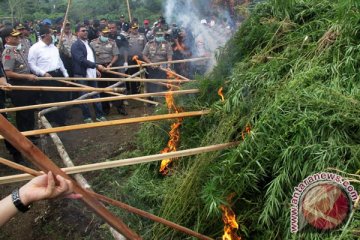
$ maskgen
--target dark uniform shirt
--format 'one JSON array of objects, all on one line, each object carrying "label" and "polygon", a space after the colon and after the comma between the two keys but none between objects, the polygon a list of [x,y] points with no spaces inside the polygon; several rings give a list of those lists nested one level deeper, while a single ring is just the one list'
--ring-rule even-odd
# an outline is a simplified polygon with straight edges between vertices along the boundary
[{"label": "dark uniform shirt", "polygon": [[117,46],[119,50],[119,53],[122,57],[127,50],[128,52],[129,44],[128,39],[122,34],[111,34],[110,32],[109,37],[110,39],[115,40]]}]

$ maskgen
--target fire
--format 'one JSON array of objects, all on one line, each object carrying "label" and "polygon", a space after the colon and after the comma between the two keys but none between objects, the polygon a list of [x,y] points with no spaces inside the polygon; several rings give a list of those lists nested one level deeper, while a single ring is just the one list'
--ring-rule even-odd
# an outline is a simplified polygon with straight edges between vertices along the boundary
[{"label": "fire", "polygon": [[221,205],[220,207],[223,212],[223,216],[222,217],[224,224],[224,233],[222,237],[223,240],[241,240],[241,237],[238,236],[236,232],[239,228],[239,226],[237,222],[236,223],[236,218],[235,214],[232,210],[232,209],[224,205]]},{"label": "fire", "polygon": [[225,100],[223,93],[223,87],[220,87],[219,91],[218,89],[218,94],[221,98],[221,101],[224,102]]},{"label": "fire", "polygon": [[[180,127],[182,123],[183,119],[182,118],[178,118],[175,123],[171,124],[171,129],[169,133],[170,138],[167,144],[167,147],[160,152],[164,153],[177,151],[177,147],[180,139]],[[173,112],[177,113],[181,112],[181,108],[180,110],[176,105],[174,101],[171,84],[167,86],[170,90],[165,96],[165,98],[167,106],[169,113]],[[171,163],[173,162],[173,159],[163,159],[161,163],[161,165],[159,171],[162,175],[167,175],[169,172]],[[169,70],[167,71],[166,71],[168,79],[172,79],[176,78],[175,74],[171,71]]]},{"label": "fire", "polygon": [[246,136],[246,135],[250,135],[251,133],[251,125],[248,123],[247,123],[244,131],[242,131],[241,135],[242,133],[242,139],[244,140]]},{"label": "fire", "polygon": [[136,55],[134,55],[132,59],[134,61],[138,64],[136,65],[141,65],[145,63],[146,62],[144,62],[138,59],[140,58]]}]

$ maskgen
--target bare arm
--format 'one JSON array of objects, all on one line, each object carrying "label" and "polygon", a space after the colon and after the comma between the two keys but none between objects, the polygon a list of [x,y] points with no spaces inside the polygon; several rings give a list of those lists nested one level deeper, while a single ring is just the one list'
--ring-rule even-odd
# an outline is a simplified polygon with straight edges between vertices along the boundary
[{"label": "bare arm", "polygon": [[[53,175],[50,171],[49,173],[36,177],[26,184],[19,189],[19,193],[21,201],[25,206],[37,201],[41,200],[54,198],[59,197],[75,198],[79,198],[82,196],[78,194],[73,194],[73,186],[71,181],[67,180],[57,174],[56,178],[60,184],[56,185],[55,180]],[[11,195],[10,195],[0,201],[0,227],[4,224],[17,214],[18,210],[15,206],[12,201]]]}]

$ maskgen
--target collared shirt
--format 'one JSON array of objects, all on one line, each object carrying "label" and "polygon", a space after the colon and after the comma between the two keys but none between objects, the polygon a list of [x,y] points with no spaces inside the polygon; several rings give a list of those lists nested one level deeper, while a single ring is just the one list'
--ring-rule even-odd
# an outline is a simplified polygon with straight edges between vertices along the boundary
[{"label": "collared shirt", "polygon": [[54,44],[47,45],[41,40],[36,43],[30,48],[29,52],[28,61],[31,69],[35,74],[39,76],[43,76],[47,73],[55,70],[60,69],[65,77],[69,76],[66,70],[60,57],[59,51]]},{"label": "collared shirt", "polygon": [[[87,60],[95,63],[95,58],[94,53],[90,46],[89,47],[88,41],[81,40],[85,45],[87,52]],[[87,68],[87,73],[86,77],[89,78],[96,78],[96,70],[97,69]]]},{"label": "collared shirt", "polygon": [[68,35],[64,34],[63,38],[62,43],[59,50],[60,50],[61,53],[67,57],[71,58],[71,47],[73,43],[77,40],[77,37],[75,35],[71,34]]},{"label": "collared shirt", "polygon": [[17,46],[15,46],[5,45],[5,49],[3,52],[2,57],[2,61],[5,72],[7,70],[17,73],[22,74],[28,74],[30,73],[30,69],[28,65],[27,60],[23,52],[17,49]]}]

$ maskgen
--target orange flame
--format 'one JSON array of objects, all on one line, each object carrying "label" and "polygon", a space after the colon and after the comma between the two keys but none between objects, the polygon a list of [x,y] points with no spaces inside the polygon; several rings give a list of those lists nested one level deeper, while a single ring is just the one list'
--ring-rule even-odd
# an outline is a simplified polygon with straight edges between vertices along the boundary
[{"label": "orange flame", "polygon": [[238,236],[236,232],[238,230],[239,226],[237,222],[236,223],[236,218],[235,214],[232,210],[232,209],[224,205],[221,205],[220,207],[223,212],[223,216],[222,217],[224,224],[224,233],[222,237],[222,240],[241,240],[241,237]]},{"label": "orange flame", "polygon": [[141,65],[145,63],[146,62],[144,62],[138,59],[140,58],[136,55],[134,55],[132,59],[134,61],[138,64],[136,65]]},{"label": "orange flame", "polygon": [[223,93],[223,87],[220,87],[219,91],[218,89],[218,94],[221,98],[221,101],[224,102],[225,100]]},{"label": "orange flame", "polygon": [[248,123],[247,123],[244,131],[242,131],[241,135],[242,133],[242,139],[244,140],[246,136],[246,135],[250,135],[251,133],[251,125]]},{"label": "orange flame", "polygon": [[[177,151],[177,147],[180,139],[180,127],[182,123],[183,119],[182,118],[178,118],[176,122],[171,125],[171,129],[169,133],[170,138],[167,144],[167,147],[161,151],[161,153],[165,153],[170,152]],[[181,112],[181,108],[180,110],[176,105],[174,101],[172,90],[173,90],[171,85],[167,85],[170,90],[165,96],[167,106],[169,113],[173,112],[177,113]],[[173,159],[163,159],[161,163],[161,165],[159,171],[162,175],[166,175],[168,174],[170,170],[170,166],[173,161]],[[169,70],[170,71],[166,71],[167,77],[169,79],[173,79],[176,77],[173,73],[173,72]]]}]

